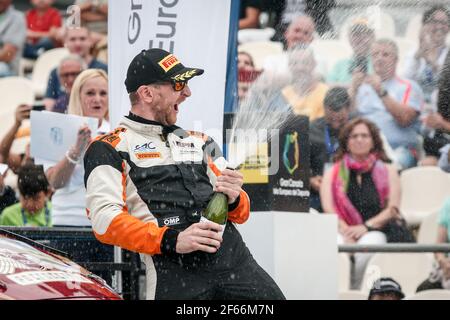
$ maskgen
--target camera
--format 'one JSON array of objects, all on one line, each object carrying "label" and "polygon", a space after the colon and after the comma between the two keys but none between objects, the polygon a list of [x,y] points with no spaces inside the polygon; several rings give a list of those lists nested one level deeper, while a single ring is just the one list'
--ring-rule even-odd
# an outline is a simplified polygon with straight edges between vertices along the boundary
[{"label": "camera", "polygon": [[45,105],[41,104],[35,104],[37,105],[33,105],[31,110],[34,111],[41,111],[45,110]]}]

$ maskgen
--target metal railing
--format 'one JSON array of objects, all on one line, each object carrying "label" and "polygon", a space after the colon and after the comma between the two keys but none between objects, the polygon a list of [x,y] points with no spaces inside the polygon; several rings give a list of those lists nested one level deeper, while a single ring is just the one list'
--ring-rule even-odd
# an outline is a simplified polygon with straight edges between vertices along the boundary
[{"label": "metal railing", "polygon": [[338,245],[338,251],[341,252],[351,253],[360,252],[366,252],[389,253],[416,253],[439,252],[443,252],[447,253],[450,252],[450,244],[429,244],[407,243],[388,243],[390,244],[378,245],[366,245],[354,244]]}]

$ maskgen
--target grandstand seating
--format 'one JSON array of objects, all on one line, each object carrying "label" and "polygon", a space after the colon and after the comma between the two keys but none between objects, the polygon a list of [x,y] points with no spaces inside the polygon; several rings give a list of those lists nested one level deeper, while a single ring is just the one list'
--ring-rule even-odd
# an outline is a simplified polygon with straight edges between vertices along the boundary
[{"label": "grandstand seating", "polygon": [[326,70],[331,71],[336,62],[342,59],[349,58],[352,54],[352,50],[350,46],[347,41],[333,40],[325,40],[318,38],[316,38],[311,45],[316,56],[316,58],[320,58],[326,62]]},{"label": "grandstand seating", "polygon": [[417,47],[417,39],[415,40],[403,37],[395,37],[397,38],[393,38],[398,47],[399,53],[399,58],[397,66],[397,74],[401,76],[403,75],[404,69],[405,59],[408,54]]},{"label": "grandstand seating", "polygon": [[450,290],[438,289],[433,289],[431,290],[427,290],[416,293],[413,295],[406,297],[405,300],[450,300]]},{"label": "grandstand seating", "polygon": [[2,138],[10,128],[14,122],[16,109],[19,104],[27,104],[32,105],[34,102],[34,95],[32,83],[30,80],[22,77],[8,77],[0,79],[0,92],[6,93],[8,94],[2,94],[2,99],[0,111],[0,117],[2,124],[0,127],[0,138]]},{"label": "grandstand seating", "polygon": [[438,222],[438,216],[439,212],[437,211],[430,214],[426,217],[423,220],[420,225],[420,226],[417,238],[417,242],[423,244],[432,244],[436,243],[437,239],[438,225],[437,220]]},{"label": "grandstand seating", "polygon": [[251,29],[243,29],[238,31],[238,43],[244,44],[242,43],[244,43],[256,41],[270,41],[270,40],[275,33],[275,31],[273,28],[255,29],[249,28]]},{"label": "grandstand seating", "polygon": [[351,264],[349,256],[347,253],[339,253],[338,256],[338,288],[340,292],[344,292],[348,290],[349,290],[350,286],[351,268]]},{"label": "grandstand seating", "polygon": [[338,294],[338,300],[367,300],[368,298],[368,293],[356,290],[350,290],[346,291],[340,291]]},{"label": "grandstand seating", "polygon": [[370,259],[365,272],[363,279],[361,290],[368,293],[376,280],[381,277],[390,277],[394,279],[400,284],[405,295],[410,295],[414,293],[416,289],[428,276],[432,266],[433,256],[431,253],[376,253]]},{"label": "grandstand seating", "polygon": [[409,19],[406,29],[404,37],[406,39],[408,39],[414,42],[417,42],[419,38],[419,34],[422,24],[422,18],[423,14],[417,14]]},{"label": "grandstand seating", "polygon": [[450,196],[450,184],[449,175],[437,167],[426,166],[412,168],[402,171],[400,176],[402,195],[400,210],[409,225],[416,226],[420,224],[428,215],[439,210],[444,202],[446,198]]},{"label": "grandstand seating", "polygon": [[267,56],[274,55],[282,53],[283,49],[283,45],[279,42],[267,41],[253,41],[255,42],[250,42],[239,45],[238,51],[244,51],[250,54],[253,58],[256,69],[262,69],[263,65],[264,65],[264,61]]},{"label": "grandstand seating", "polygon": [[42,97],[45,93],[47,86],[49,75],[52,70],[57,67],[59,63],[63,58],[69,54],[68,50],[65,48],[56,48],[47,51],[40,55],[36,62],[34,66],[31,80],[33,84],[33,89],[35,93],[36,97]]}]

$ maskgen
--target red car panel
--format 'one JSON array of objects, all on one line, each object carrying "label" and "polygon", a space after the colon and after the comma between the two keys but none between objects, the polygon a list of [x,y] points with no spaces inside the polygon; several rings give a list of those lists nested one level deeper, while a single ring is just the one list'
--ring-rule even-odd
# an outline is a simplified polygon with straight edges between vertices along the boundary
[{"label": "red car panel", "polygon": [[5,237],[0,235],[0,299],[18,299],[25,300],[48,299],[85,299],[108,300],[118,300],[122,298],[109,287],[103,280],[89,272],[69,259],[34,247],[21,241]]}]

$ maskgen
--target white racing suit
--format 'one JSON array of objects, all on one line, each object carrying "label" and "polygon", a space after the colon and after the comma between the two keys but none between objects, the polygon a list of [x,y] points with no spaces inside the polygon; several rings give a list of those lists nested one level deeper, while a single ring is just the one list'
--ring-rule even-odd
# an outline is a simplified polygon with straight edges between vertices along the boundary
[{"label": "white racing suit", "polygon": [[229,214],[221,248],[213,254],[198,251],[188,254],[179,254],[175,251],[178,234],[190,225],[199,221],[201,214],[213,194],[213,185],[217,177],[227,164],[215,142],[203,134],[185,131],[177,126],[167,127],[131,114],[122,120],[118,128],[108,134],[98,137],[89,147],[84,157],[87,210],[95,235],[99,241],[139,253],[147,268],[147,299],[283,299],[283,295],[275,283],[254,260],[233,223],[243,223],[248,219],[250,203],[247,195],[243,190],[235,203],[229,205]]}]

